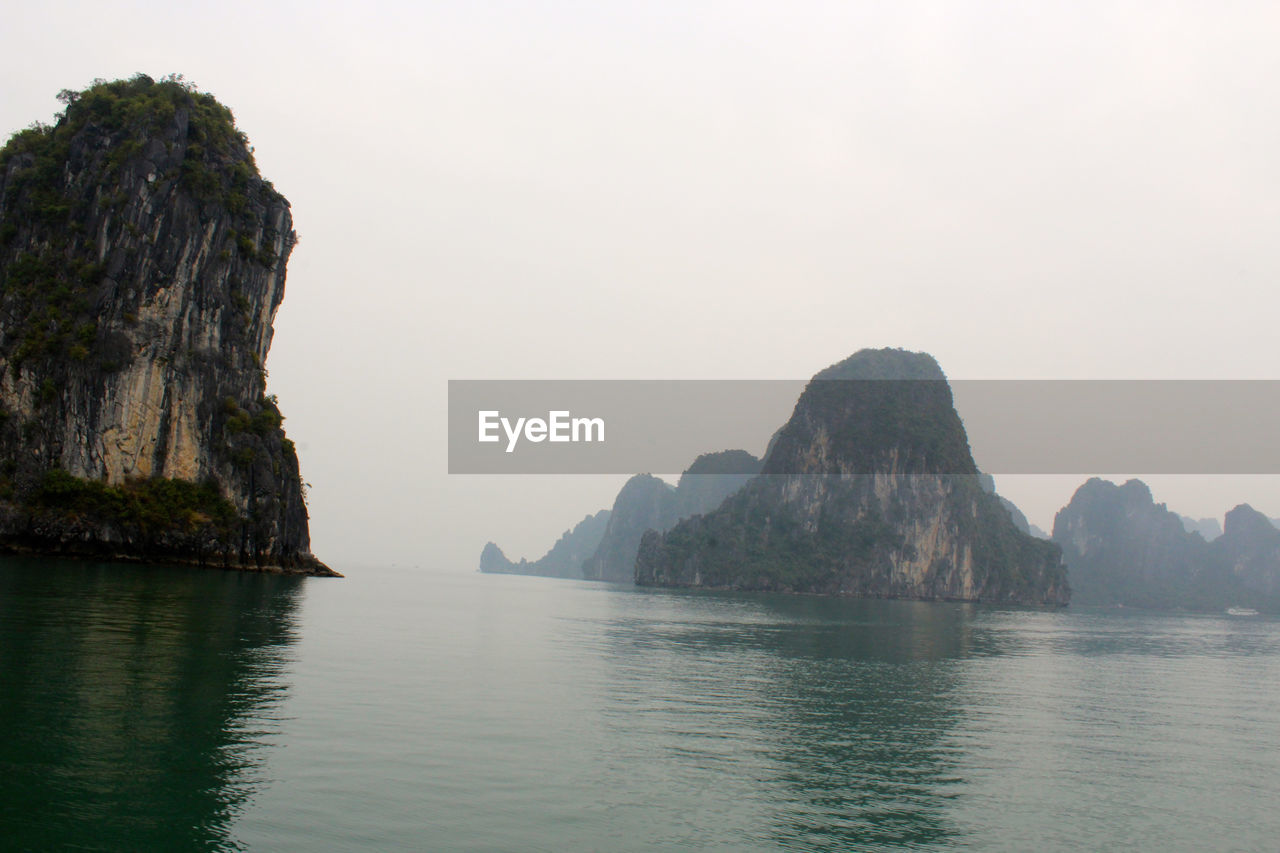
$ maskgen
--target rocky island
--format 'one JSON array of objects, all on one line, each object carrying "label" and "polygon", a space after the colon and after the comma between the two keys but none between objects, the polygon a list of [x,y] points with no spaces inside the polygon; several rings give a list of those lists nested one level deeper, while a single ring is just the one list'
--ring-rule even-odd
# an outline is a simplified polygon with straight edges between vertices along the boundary
[{"label": "rocky island", "polygon": [[593,555],[604,535],[610,514],[609,510],[603,510],[588,516],[564,533],[544,556],[531,562],[524,558],[514,562],[507,558],[501,548],[496,543],[488,542],[482,551],[480,562],[480,571],[488,573],[518,574],[579,579],[583,577],[582,567],[585,561]]},{"label": "rocky island", "polygon": [[59,95],[67,108],[52,127],[38,124],[14,135],[0,152],[0,549],[336,576],[311,554],[300,466],[275,398],[267,393],[265,364],[273,333],[273,319],[284,295],[286,263],[296,242],[288,201],[260,176],[251,149],[228,108],[176,77],[158,81],[142,75]]},{"label": "rocky island", "polygon": [[862,351],[816,375],[803,392],[789,421],[773,439],[760,474],[711,512],[683,520],[665,533],[650,530],[641,541],[635,568],[635,583],[644,585],[1057,606],[1068,604],[1070,593],[1059,547],[1021,531],[1000,499],[986,488],[974,462],[944,374],[928,354],[889,349]]},{"label": "rocky island", "polygon": [[572,529],[565,532],[548,553],[536,561],[511,562],[494,542],[488,542],[481,553],[480,568],[481,572],[525,574],[632,584],[637,550],[642,537],[647,530],[664,531],[685,517],[714,509],[760,471],[761,461],[746,451],[736,449],[700,455],[683,473],[675,487],[650,474],[637,474],[628,480],[617,495],[612,508],[587,517]]},{"label": "rocky island", "polygon": [[619,583],[633,583],[637,551],[643,536],[648,530],[665,531],[682,519],[715,509],[760,471],[761,461],[746,451],[737,449],[701,455],[684,471],[675,488],[648,474],[636,475],[624,485],[615,502],[606,531],[596,552],[583,566],[585,578]]},{"label": "rocky island", "polygon": [[1221,526],[1211,518],[1210,532],[1217,533],[1211,540],[1164,504],[1156,502],[1147,484],[1135,478],[1120,485],[1093,477],[1078,488],[1071,500],[1055,517],[1053,538],[1063,549],[1079,604],[1219,612],[1232,607],[1247,607],[1271,613],[1280,613],[1280,531],[1266,516],[1244,503],[1227,512]]}]

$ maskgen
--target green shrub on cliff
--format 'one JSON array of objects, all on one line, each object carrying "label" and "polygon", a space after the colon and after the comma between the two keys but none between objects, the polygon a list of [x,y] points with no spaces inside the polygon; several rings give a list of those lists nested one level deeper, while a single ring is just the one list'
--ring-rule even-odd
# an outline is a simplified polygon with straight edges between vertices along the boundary
[{"label": "green shrub on cliff", "polygon": [[91,522],[113,524],[127,530],[135,530],[148,537],[171,531],[189,534],[206,531],[221,535],[229,534],[240,519],[235,507],[224,497],[215,482],[194,483],[182,480],[159,478],[138,478],[113,486],[97,481],[78,478],[64,471],[55,469],[45,473],[32,502],[35,507],[77,515]]},{"label": "green shrub on cliff", "polygon": [[[83,238],[101,207],[118,205],[161,185],[204,204],[220,205],[234,214],[242,255],[249,262],[273,268],[278,259],[265,238],[260,243],[247,235],[263,233],[262,206],[283,200],[268,182],[261,180],[245,134],[236,128],[231,110],[177,75],[157,81],[141,73],[126,80],[96,80],[83,91],[64,90],[58,95],[66,108],[52,125],[37,123],[13,135],[0,150],[0,192],[4,198],[0,224],[0,306],[12,319],[0,357],[9,358],[16,372],[26,360],[67,357],[78,343],[74,358],[81,362],[94,352],[93,341],[71,337],[76,326],[92,320],[93,296],[106,271],[97,241]],[[124,212],[114,218],[105,245],[131,252],[150,237]],[[84,175],[105,177],[105,186],[85,185]],[[144,167],[159,172],[141,183]],[[166,154],[156,155],[155,142],[164,142]],[[53,310],[58,313],[43,323],[44,315]]]}]

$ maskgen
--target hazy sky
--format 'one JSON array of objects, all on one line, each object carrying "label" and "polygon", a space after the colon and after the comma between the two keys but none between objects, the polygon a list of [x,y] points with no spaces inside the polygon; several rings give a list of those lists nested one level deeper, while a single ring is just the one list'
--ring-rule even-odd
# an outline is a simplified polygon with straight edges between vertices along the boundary
[{"label": "hazy sky", "polygon": [[[1269,2],[684,2],[219,3],[51,3],[15,5],[0,32],[0,132],[8,134],[57,112],[56,92],[101,78],[181,72],[233,108],[265,175],[291,200],[299,236],[268,369],[311,488],[313,550],[335,564],[384,560],[469,572],[489,537],[513,555],[539,556],[567,525],[610,503],[624,477],[453,477],[446,475],[446,381],[451,378],[804,378],[862,347],[893,345],[932,352],[952,378],[1278,378],[1275,341],[1280,295],[1280,8]],[[1218,515],[1242,499],[1280,516],[1277,479],[1149,478],[1158,499],[1193,515]],[[1000,487],[1044,527],[1084,477],[1001,479]]]}]

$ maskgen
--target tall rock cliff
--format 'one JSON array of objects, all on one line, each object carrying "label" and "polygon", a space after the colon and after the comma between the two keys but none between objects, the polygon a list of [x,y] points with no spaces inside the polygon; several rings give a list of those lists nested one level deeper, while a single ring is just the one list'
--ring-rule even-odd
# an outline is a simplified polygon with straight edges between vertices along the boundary
[{"label": "tall rock cliff", "polygon": [[1185,518],[1156,503],[1147,485],[1138,479],[1119,485],[1094,477],[1077,489],[1070,502],[1055,517],[1053,539],[1062,546],[1078,604],[1188,610],[1219,611],[1236,605],[1280,613],[1280,534],[1262,514],[1244,504],[1227,513],[1222,534],[1209,543],[1200,532],[1187,530]]},{"label": "tall rock cliff", "polygon": [[803,392],[788,423],[776,434],[760,475],[710,513],[678,523],[664,535],[647,532],[638,550],[636,583],[650,585],[807,592],[874,597],[987,601],[1042,605],[1066,605],[1069,591],[1058,548],[1019,531],[998,497],[984,490],[943,372],[929,355],[898,350],[864,350],[815,376]]},{"label": "tall rock cliff", "polygon": [[1268,610],[1276,610],[1280,604],[1280,529],[1276,528],[1270,519],[1247,504],[1240,504],[1225,515],[1222,536],[1215,540],[1211,546],[1232,577],[1249,591],[1257,594]]},{"label": "tall rock cliff", "polygon": [[0,525],[0,542],[11,548],[201,562],[330,574],[312,555],[297,454],[281,428],[282,414],[264,386],[273,319],[284,295],[286,263],[296,241],[288,202],[259,174],[245,136],[236,128],[230,110],[175,78],[156,82],[142,75],[59,95],[68,107],[56,123],[19,132],[0,153]]},{"label": "tall rock cliff", "polygon": [[1119,485],[1094,477],[1078,488],[1069,504],[1056,514],[1052,539],[1062,547],[1070,572],[1075,601],[1083,605],[1123,605],[1155,608],[1186,606],[1210,594],[1215,582],[1208,569],[1208,546],[1201,534],[1187,531],[1180,517],[1162,504],[1156,504],[1148,486],[1138,479]]},{"label": "tall rock cliff", "polygon": [[661,479],[650,474],[639,474],[630,478],[619,491],[610,514],[610,520],[600,544],[583,565],[584,577],[594,580],[627,583],[631,582],[636,550],[645,531],[649,529],[665,530],[680,519],[675,488]]}]

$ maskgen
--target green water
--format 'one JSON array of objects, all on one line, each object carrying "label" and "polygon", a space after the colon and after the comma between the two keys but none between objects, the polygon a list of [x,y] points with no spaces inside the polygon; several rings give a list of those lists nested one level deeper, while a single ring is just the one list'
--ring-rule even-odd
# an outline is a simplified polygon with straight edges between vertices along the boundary
[{"label": "green water", "polygon": [[350,569],[347,580],[293,579],[195,570],[4,559],[0,575],[0,848],[23,850],[815,850],[1274,850],[1280,833],[1280,622],[1268,619],[1071,610],[1053,613],[956,605],[646,591],[545,579],[382,568]]}]

